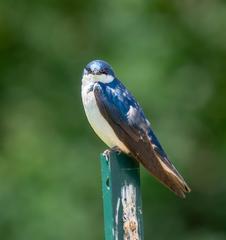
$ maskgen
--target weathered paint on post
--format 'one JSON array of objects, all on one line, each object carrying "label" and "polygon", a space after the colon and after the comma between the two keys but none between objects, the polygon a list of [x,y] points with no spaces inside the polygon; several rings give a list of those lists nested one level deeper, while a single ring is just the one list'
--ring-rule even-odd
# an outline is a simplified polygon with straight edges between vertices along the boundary
[{"label": "weathered paint on post", "polygon": [[101,164],[102,185],[103,197],[104,211],[105,233],[105,240],[143,240],[143,229],[141,197],[140,182],[140,173],[139,164],[134,160],[128,156],[124,154],[120,154],[116,152],[110,151],[106,151],[100,156]]}]

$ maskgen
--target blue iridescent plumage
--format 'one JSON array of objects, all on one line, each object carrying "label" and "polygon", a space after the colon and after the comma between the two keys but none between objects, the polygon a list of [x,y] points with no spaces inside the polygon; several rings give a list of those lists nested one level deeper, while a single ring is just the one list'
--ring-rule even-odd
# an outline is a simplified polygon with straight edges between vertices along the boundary
[{"label": "blue iridescent plumage", "polygon": [[[139,130],[146,131],[153,145],[156,146],[156,150],[168,161],[169,161],[166,154],[163,149],[160,143],[154,133],[147,118],[146,118],[144,113],[141,107],[134,97],[126,88],[116,77],[112,82],[108,84],[98,83],[101,88],[103,93],[103,97],[102,101],[104,101],[104,104],[108,106],[108,108],[113,110],[114,112],[113,117],[118,118],[122,121],[123,121],[127,122],[130,126]],[[127,113],[129,112],[131,106],[132,107],[137,110],[136,111],[136,115],[133,119],[133,121],[129,121]]]}]

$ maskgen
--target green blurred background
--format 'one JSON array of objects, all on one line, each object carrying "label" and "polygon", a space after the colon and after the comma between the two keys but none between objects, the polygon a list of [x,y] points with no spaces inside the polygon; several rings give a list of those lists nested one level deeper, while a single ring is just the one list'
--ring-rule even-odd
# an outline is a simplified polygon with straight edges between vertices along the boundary
[{"label": "green blurred background", "polygon": [[188,182],[193,190],[186,200],[181,200],[158,183],[142,169],[143,206],[145,229],[145,239],[160,239],[210,240],[226,239],[226,66],[226,1],[160,0],[146,1],[132,0],[116,1],[92,0],[41,0],[37,1],[25,0],[0,0],[0,175],[0,240],[46,240],[103,239],[103,220],[99,155],[106,147],[95,135],[89,125],[84,114],[80,95],[81,77],[84,66],[93,59],[104,59],[112,65],[118,76],[137,98],[143,107],[168,155]]}]

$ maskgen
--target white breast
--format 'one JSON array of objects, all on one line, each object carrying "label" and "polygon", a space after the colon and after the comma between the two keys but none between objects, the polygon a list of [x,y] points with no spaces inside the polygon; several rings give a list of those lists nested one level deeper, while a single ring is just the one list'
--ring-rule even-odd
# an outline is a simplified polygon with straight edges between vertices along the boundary
[{"label": "white breast", "polygon": [[96,133],[102,140],[104,142],[111,148],[116,146],[120,148],[123,152],[128,153],[129,153],[129,151],[126,146],[122,143],[116,135],[114,131],[107,121],[105,119],[100,112],[98,107],[96,101],[93,91],[88,92],[91,86],[95,84],[96,83],[91,82],[87,83],[87,81],[83,81],[82,88],[82,99],[86,115],[90,124]]}]

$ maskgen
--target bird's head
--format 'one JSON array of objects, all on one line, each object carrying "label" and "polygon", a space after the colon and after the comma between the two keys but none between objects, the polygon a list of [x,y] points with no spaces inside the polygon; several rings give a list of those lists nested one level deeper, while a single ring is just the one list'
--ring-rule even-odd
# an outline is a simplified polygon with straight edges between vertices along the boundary
[{"label": "bird's head", "polygon": [[108,83],[114,80],[115,76],[114,72],[112,68],[107,62],[100,60],[95,60],[91,62],[87,64],[87,65],[84,69],[83,75],[82,82],[87,83],[93,83],[97,82]]}]

